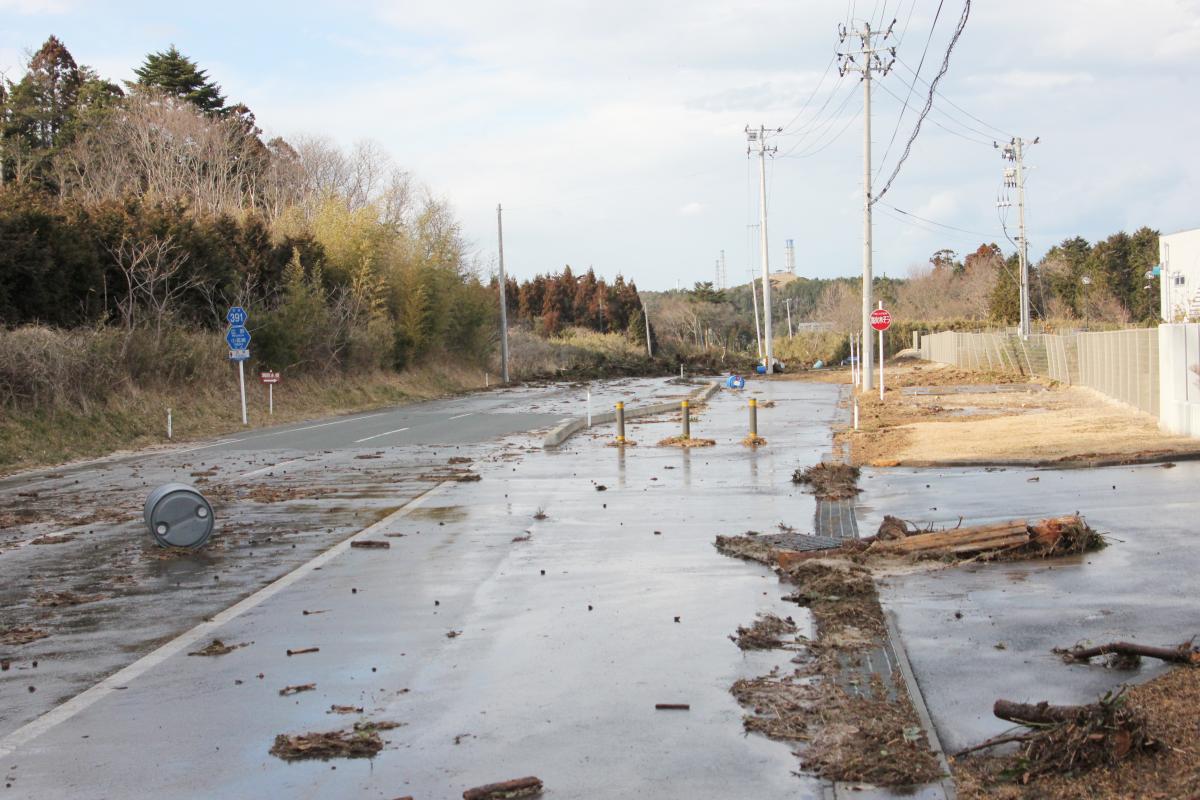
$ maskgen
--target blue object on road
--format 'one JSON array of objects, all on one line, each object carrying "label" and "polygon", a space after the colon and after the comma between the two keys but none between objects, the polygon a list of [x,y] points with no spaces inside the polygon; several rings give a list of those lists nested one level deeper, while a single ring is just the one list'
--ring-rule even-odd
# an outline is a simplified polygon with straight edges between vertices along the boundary
[{"label": "blue object on road", "polygon": [[822,360],[817,360],[813,365],[813,369],[820,369],[824,368],[825,364]]},{"label": "blue object on road", "polygon": [[756,366],[755,370],[757,374],[766,374],[766,369],[765,365],[760,364]]},{"label": "blue object on road", "polygon": [[743,389],[745,385],[745,380],[742,376],[730,374],[726,382],[726,387],[732,389]]}]

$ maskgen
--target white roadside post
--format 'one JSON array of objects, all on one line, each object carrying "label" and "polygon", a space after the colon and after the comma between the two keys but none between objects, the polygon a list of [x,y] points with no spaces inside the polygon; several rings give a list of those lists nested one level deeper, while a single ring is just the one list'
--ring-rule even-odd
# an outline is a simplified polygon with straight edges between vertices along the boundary
[{"label": "white roadside post", "polygon": [[592,413],[591,396],[590,385],[587,391],[586,405],[587,425],[588,429],[592,427]]},{"label": "white roadside post", "polygon": [[[884,332],[885,328],[880,328],[878,337],[879,341],[879,382],[880,400],[884,400]],[[883,310],[883,303],[879,300],[877,310]]]},{"label": "white roadside post", "polygon": [[173,436],[172,415],[172,411],[171,408],[167,408],[167,436],[168,440],[171,440]]},{"label": "white roadside post", "polygon": [[281,376],[278,372],[268,370],[260,372],[260,380],[268,386],[269,406],[269,414],[273,415],[273,386],[280,380]]},{"label": "white roadside post", "polygon": [[247,409],[245,385],[244,372],[244,360],[238,360],[241,406],[242,426],[248,425]]}]

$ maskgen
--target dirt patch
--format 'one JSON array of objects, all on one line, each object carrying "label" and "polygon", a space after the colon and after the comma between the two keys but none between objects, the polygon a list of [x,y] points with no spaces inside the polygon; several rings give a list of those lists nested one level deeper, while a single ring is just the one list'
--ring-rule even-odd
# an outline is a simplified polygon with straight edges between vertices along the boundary
[{"label": "dirt patch", "polygon": [[659,441],[656,446],[665,447],[694,448],[715,446],[715,440],[703,438],[686,438],[682,436],[674,436]]},{"label": "dirt patch", "polygon": [[304,499],[315,499],[336,493],[336,489],[329,487],[310,487],[304,486],[286,487],[275,487],[263,485],[252,487],[241,498],[261,503],[273,503]]},{"label": "dirt patch", "polygon": [[77,534],[70,533],[66,534],[52,535],[50,534],[39,536],[29,542],[33,545],[50,545],[63,544],[71,541],[77,538]]},{"label": "dirt patch", "polygon": [[[995,463],[1061,465],[1160,460],[1200,452],[1200,445],[1193,439],[1162,434],[1154,418],[1114,402],[1090,390],[1007,373],[975,372],[929,363],[900,362],[888,375],[884,402],[871,392],[859,395],[860,429],[839,431],[837,441],[848,446],[853,464],[884,466],[932,466],[990,462]],[[904,394],[902,388],[911,387],[981,387],[980,392],[933,395]],[[1032,382],[1047,390],[991,392],[983,391],[985,385]]]},{"label": "dirt patch", "polygon": [[715,545],[719,552],[729,556],[771,565],[775,563],[775,555],[776,549],[769,541],[746,535],[744,536],[718,536],[715,541]]},{"label": "dirt patch", "polygon": [[[1200,751],[1195,746],[1197,732],[1196,709],[1200,707],[1200,669],[1177,668],[1163,676],[1129,689],[1123,695],[1123,710],[1144,720],[1144,736],[1163,744],[1155,751],[1137,753],[1131,748],[1125,757],[1111,763],[1103,757],[1095,768],[1033,774],[1022,784],[1031,764],[1024,746],[1013,754],[998,756],[964,755],[952,760],[959,796],[965,800],[1000,798],[1004,800],[1086,800],[1114,800],[1133,797],[1159,799],[1195,797],[1200,767]],[[1111,740],[1109,744],[1121,744],[1121,737]]]},{"label": "dirt patch", "polygon": [[374,728],[367,730],[341,730],[325,732],[314,732],[292,735],[279,734],[269,751],[272,755],[287,761],[311,759],[327,760],[333,758],[372,758],[382,750],[383,742]]},{"label": "dirt patch", "polygon": [[791,482],[810,487],[813,493],[820,499],[837,500],[854,498],[861,491],[856,485],[861,472],[858,467],[842,463],[822,462],[806,468],[794,470]]},{"label": "dirt patch", "polygon": [[222,656],[244,647],[248,646],[249,643],[242,643],[231,645],[227,645],[219,639],[214,639],[210,644],[199,650],[187,653],[190,656]]},{"label": "dirt patch", "polygon": [[0,644],[13,646],[26,644],[50,636],[46,632],[30,627],[12,627],[10,628],[0,629]]},{"label": "dirt patch", "polygon": [[770,613],[761,613],[750,627],[739,626],[735,634],[729,637],[741,650],[757,650],[782,648],[788,645],[782,638],[786,636],[794,636],[797,631],[797,626],[791,617],[782,618]]}]

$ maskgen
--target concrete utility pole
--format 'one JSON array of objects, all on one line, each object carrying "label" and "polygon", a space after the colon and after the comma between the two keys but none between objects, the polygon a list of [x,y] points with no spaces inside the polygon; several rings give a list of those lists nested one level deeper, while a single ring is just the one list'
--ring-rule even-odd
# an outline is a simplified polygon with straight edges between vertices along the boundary
[{"label": "concrete utility pole", "polygon": [[498,203],[497,210],[499,257],[499,271],[501,330],[501,354],[502,380],[506,385],[509,381],[508,342],[506,295],[506,278],[504,262],[502,218],[502,206]]},{"label": "concrete utility pole", "polygon": [[725,290],[728,286],[728,282],[726,268],[726,263],[725,252],[722,248],[720,252],[719,281],[718,289]]},{"label": "concrete utility pole", "polygon": [[[774,370],[772,335],[772,314],[770,294],[771,290],[769,268],[767,221],[766,156],[777,152],[777,147],[766,146],[767,130],[763,125],[756,131],[747,126],[745,130],[749,144],[748,156],[757,148],[760,164],[760,242],[763,288],[763,338],[765,345],[765,374],[772,374]],[[778,128],[771,133],[779,133],[782,129]]]},{"label": "concrete utility pole", "polygon": [[[894,48],[877,46],[877,38],[885,42],[892,34],[892,26],[885,31],[873,30],[868,22],[863,24],[861,31],[852,31],[839,25],[839,39],[843,44],[854,35],[858,38],[860,45],[857,51],[838,54],[840,61],[839,71],[841,76],[851,72],[861,73],[864,92],[864,148],[863,177],[864,183],[864,225],[862,296],[862,321],[863,341],[870,343],[873,333],[869,320],[872,309],[872,204],[871,145],[871,84],[873,71],[885,75],[890,71],[895,55]],[[868,346],[862,349],[862,390],[867,391],[872,390],[872,349]],[[879,52],[887,52],[892,60],[885,63]]]},{"label": "concrete utility pole", "polygon": [[[1027,144],[1031,146],[1039,142],[1040,137],[1036,137],[1032,142],[1026,143],[1021,137],[1015,137],[1006,145],[993,144],[1001,150],[1002,158],[1014,163],[1014,167],[1006,167],[1004,175],[1004,185],[1008,188],[1016,188],[1018,196],[1018,221],[1019,231],[1017,241],[1020,270],[1020,313],[1019,334],[1023,340],[1030,335],[1031,329],[1030,299],[1028,273],[1028,247],[1025,220],[1025,183],[1023,161],[1024,149]],[[1000,202],[1001,207],[1008,205],[1004,200]]]},{"label": "concrete utility pole", "polygon": [[759,360],[763,358],[763,347],[762,336],[760,330],[760,323],[758,307],[758,299],[757,288],[755,285],[756,280],[753,274],[753,269],[751,266],[750,271],[750,280],[749,285],[752,297],[752,303],[754,312],[755,329]]},{"label": "concrete utility pole", "polygon": [[791,312],[790,307],[791,299],[789,298],[785,300],[785,304],[787,312],[788,326],[789,339],[794,337]]}]

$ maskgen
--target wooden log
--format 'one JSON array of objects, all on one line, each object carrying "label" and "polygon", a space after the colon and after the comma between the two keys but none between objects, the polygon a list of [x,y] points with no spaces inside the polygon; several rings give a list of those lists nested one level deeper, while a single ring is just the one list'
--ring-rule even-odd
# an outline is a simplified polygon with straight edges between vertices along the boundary
[{"label": "wooden log", "polygon": [[958,545],[946,551],[955,554],[964,554],[994,550],[1001,550],[1011,547],[1018,547],[1028,543],[1029,539],[1026,533],[1020,533],[1003,538],[990,540],[987,542]]},{"label": "wooden log", "polygon": [[1056,651],[1067,661],[1087,661],[1093,658],[1111,654],[1154,658],[1162,661],[1192,665],[1200,665],[1200,649],[1194,648],[1190,641],[1174,647],[1164,647],[1150,646],[1127,642],[1113,642],[1097,646],[1087,647],[1078,646],[1068,649]]},{"label": "wooden log", "polygon": [[993,712],[996,717],[1004,720],[1022,724],[1041,725],[1057,724],[1071,722],[1096,714],[1100,710],[1094,705],[1071,706],[1061,705],[1052,705],[1044,701],[1036,704],[1029,704],[999,699],[994,702]]},{"label": "wooden log", "polygon": [[485,785],[465,790],[462,796],[464,800],[497,800],[520,792],[521,794],[515,796],[531,796],[540,792],[543,785],[539,778],[531,776]]},{"label": "wooden log", "polygon": [[976,526],[926,534],[917,534],[902,540],[874,543],[872,550],[906,553],[941,549],[959,545],[986,542],[993,539],[1001,539],[1018,534],[1025,534],[1028,525],[1023,521],[1019,520],[1007,523],[984,526]]}]

